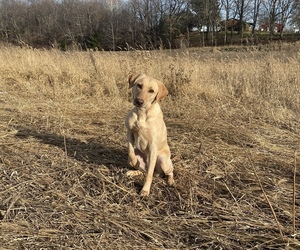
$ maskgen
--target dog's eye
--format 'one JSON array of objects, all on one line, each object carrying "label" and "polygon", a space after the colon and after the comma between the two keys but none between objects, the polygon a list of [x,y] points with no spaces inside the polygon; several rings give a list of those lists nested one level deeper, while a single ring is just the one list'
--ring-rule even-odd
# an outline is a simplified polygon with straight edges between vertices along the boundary
[{"label": "dog's eye", "polygon": [[142,85],[138,83],[137,86],[137,88],[142,89]]},{"label": "dog's eye", "polygon": [[149,92],[150,93],[154,93],[154,90],[153,89],[149,89],[148,93]]}]

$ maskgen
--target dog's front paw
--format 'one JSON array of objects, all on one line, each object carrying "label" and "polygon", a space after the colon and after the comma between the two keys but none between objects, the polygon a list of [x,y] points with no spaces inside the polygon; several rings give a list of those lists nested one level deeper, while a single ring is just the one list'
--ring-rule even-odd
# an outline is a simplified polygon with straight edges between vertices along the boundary
[{"label": "dog's front paw", "polygon": [[127,176],[125,177],[132,177],[137,176],[142,174],[143,173],[139,170],[131,170],[127,171],[125,175]]},{"label": "dog's front paw", "polygon": [[168,177],[167,175],[167,184],[170,186],[174,186],[175,185],[175,181],[174,180],[173,175],[169,175]]},{"label": "dog's front paw", "polygon": [[129,158],[128,160],[128,164],[133,167],[133,168],[138,170],[140,168],[140,164],[138,160],[137,159],[133,160]]},{"label": "dog's front paw", "polygon": [[149,196],[150,192],[149,190],[141,190],[140,195],[141,197],[145,197]]}]

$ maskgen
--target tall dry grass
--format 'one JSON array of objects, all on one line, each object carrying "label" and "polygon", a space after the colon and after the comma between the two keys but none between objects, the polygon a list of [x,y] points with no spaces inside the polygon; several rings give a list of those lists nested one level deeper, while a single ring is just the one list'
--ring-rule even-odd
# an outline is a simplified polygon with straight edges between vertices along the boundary
[{"label": "tall dry grass", "polygon": [[2,47],[0,56],[1,76],[4,92],[7,86],[11,89],[18,88],[19,91],[29,95],[34,95],[38,93],[37,98],[45,98],[58,102],[63,102],[72,100],[77,103],[81,99],[90,99],[89,103],[102,99],[111,98],[115,101],[129,98],[127,88],[127,75],[131,72],[144,72],[164,81],[169,88],[171,95],[171,99],[186,97],[197,99],[207,98],[216,101],[234,100],[240,102],[266,105],[270,104],[273,108],[295,111],[299,110],[299,97],[298,93],[299,83],[299,46],[290,51],[264,52],[257,51],[243,52],[222,52],[217,50],[213,52],[203,50],[183,51],[166,51],[154,52],[150,51],[108,52],[69,52],[23,49],[12,47]]},{"label": "tall dry grass", "polygon": [[[70,52],[25,49],[3,46],[0,51],[0,175],[2,181],[0,185],[0,212],[1,226],[0,240],[6,248],[34,249],[38,248],[61,249],[223,249],[297,249],[299,245],[299,177],[293,178],[293,169],[299,167],[300,123],[300,46],[296,44],[270,50],[255,48],[245,51],[234,51],[230,48],[196,49],[177,51]],[[127,79],[129,72],[143,72],[163,81],[169,89],[170,95],[161,103],[169,133],[170,144],[176,171],[176,185],[174,189],[167,188],[163,180],[155,178],[150,198],[142,201],[137,195],[143,179],[128,180],[122,176],[127,169],[126,158],[124,119],[131,106]],[[293,194],[298,198],[293,203]]]}]

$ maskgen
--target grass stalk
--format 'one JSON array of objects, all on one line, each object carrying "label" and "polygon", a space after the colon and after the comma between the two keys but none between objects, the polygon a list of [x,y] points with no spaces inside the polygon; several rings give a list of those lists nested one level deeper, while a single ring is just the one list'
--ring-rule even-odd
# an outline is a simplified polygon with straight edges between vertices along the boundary
[{"label": "grass stalk", "polygon": [[284,240],[284,237],[282,232],[280,223],[277,218],[276,214],[270,201],[266,193],[259,177],[255,167],[252,160],[251,156],[247,153],[247,157],[252,168],[256,179],[259,185],[270,208],[277,225],[277,227],[280,233],[282,240]]},{"label": "grass stalk", "polygon": [[67,170],[69,166],[68,165],[68,155],[67,146],[65,132],[63,135],[64,142],[64,146],[65,156],[66,164]]},{"label": "grass stalk", "polygon": [[293,235],[295,238],[296,234],[296,155],[297,157],[296,152],[295,150],[294,157],[294,166],[293,173],[294,171],[293,180],[293,209],[292,213],[293,219],[292,217],[293,221]]}]

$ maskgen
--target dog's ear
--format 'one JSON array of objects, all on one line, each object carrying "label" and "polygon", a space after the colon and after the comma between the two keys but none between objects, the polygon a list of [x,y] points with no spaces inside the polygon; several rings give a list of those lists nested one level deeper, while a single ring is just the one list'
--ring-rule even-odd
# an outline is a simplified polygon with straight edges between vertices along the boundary
[{"label": "dog's ear", "polygon": [[129,84],[129,88],[132,88],[134,86],[135,80],[142,74],[133,73],[131,75],[130,73],[128,80]]},{"label": "dog's ear", "polygon": [[159,86],[158,92],[156,98],[157,103],[159,101],[168,95],[168,91],[166,87],[162,82],[158,82],[158,88]]}]

